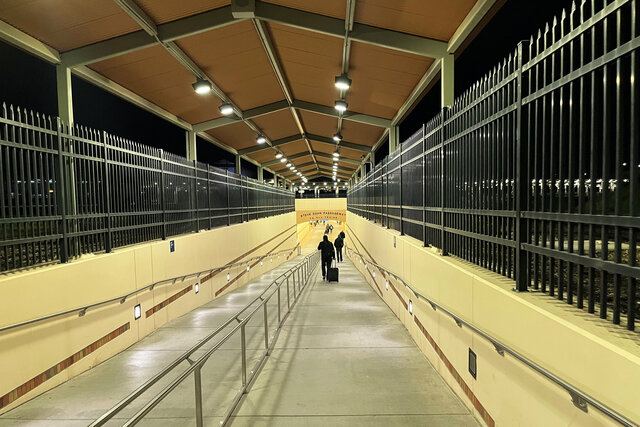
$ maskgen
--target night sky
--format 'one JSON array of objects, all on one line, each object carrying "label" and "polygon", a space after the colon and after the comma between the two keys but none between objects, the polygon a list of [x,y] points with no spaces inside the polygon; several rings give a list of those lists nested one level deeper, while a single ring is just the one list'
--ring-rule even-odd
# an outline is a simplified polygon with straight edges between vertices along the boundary
[{"label": "night sky", "polygon": [[[483,76],[515,49],[518,42],[528,38],[572,3],[568,0],[508,0],[495,16],[457,58],[455,65],[455,91],[457,95]],[[185,139],[184,130],[115,96],[108,93],[77,77],[72,77],[75,123],[112,133],[134,141],[153,146],[184,156],[185,152]],[[55,83],[55,68],[51,65],[0,41],[0,57],[3,65],[0,69],[0,101],[28,108],[41,113],[53,115],[57,114]],[[440,110],[440,88],[439,81],[400,125],[400,141],[404,140]],[[197,144],[198,160],[219,167],[234,169],[234,156],[227,152],[199,138]],[[257,177],[256,166],[243,161],[243,173],[252,177]],[[388,145],[384,144],[376,154],[376,162],[388,155]]]}]

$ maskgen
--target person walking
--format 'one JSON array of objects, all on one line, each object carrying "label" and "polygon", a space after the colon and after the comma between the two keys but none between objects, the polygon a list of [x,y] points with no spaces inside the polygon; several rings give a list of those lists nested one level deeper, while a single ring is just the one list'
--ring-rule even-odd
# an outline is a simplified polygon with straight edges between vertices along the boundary
[{"label": "person walking", "polygon": [[342,255],[342,251],[344,244],[343,237],[342,239],[341,234],[339,234],[337,238],[335,240],[334,244],[336,252],[336,261],[338,262],[342,262],[343,260]]},{"label": "person walking", "polygon": [[334,248],[333,244],[329,241],[328,236],[325,234],[322,241],[319,244],[317,249],[321,251],[322,273],[323,280],[325,280],[328,270],[331,266],[332,261],[335,257]]}]

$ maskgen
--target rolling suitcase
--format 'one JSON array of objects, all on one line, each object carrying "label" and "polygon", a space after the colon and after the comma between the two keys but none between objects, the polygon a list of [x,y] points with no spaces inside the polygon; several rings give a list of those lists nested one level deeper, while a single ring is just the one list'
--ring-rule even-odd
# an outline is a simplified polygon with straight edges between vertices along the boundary
[{"label": "rolling suitcase", "polygon": [[[327,273],[327,281],[330,282],[338,282],[339,274],[339,269],[336,267],[329,267]],[[335,259],[334,258],[333,265],[336,265]]]}]

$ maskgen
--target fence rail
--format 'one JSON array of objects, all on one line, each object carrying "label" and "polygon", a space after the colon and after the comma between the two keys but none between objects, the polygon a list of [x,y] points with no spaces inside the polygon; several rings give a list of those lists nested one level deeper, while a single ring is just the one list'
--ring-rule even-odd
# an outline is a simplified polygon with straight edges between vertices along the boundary
[{"label": "fence rail", "polygon": [[636,0],[595,1],[587,0],[567,11],[529,40],[521,43],[509,57],[455,100],[454,104],[429,121],[348,191],[348,210],[416,238],[427,244],[513,279],[518,291],[537,290],[635,331],[635,322],[640,316],[637,282],[640,277],[638,238],[640,226],[640,137],[639,118],[640,93],[635,77],[638,72],[640,33],[638,26],[639,11]]},{"label": "fence rail", "polygon": [[103,251],[109,252],[114,248],[285,213],[294,211],[294,193],[199,162],[190,161],[180,156],[102,132],[76,125],[70,128],[58,118],[46,116],[3,104],[0,119],[0,272],[54,262],[65,262],[82,254]]}]

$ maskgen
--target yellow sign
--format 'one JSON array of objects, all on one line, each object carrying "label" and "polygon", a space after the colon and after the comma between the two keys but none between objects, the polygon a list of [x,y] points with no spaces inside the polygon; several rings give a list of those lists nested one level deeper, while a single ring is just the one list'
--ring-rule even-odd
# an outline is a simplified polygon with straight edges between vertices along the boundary
[{"label": "yellow sign", "polygon": [[338,221],[346,221],[346,210],[296,210],[297,222],[298,224],[311,221],[329,220]]}]

